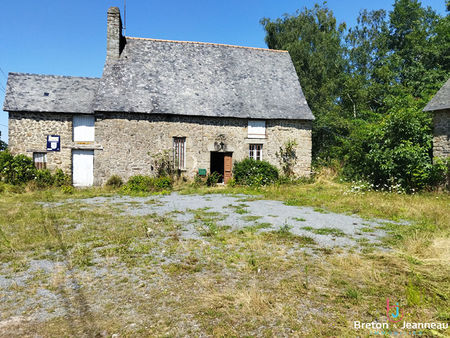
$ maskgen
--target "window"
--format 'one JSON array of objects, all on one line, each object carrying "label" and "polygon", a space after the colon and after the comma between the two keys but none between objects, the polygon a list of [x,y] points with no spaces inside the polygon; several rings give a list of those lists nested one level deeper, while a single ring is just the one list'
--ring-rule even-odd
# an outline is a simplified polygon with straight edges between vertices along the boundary
[{"label": "window", "polygon": [[73,115],[73,141],[85,141],[90,142],[94,141],[95,133],[94,125],[95,121],[95,117],[91,115]]},{"label": "window", "polygon": [[265,124],[265,120],[249,120],[248,123],[248,138],[266,138]]},{"label": "window", "polygon": [[262,160],[262,149],[263,145],[261,144],[250,144],[249,147],[249,158],[251,158],[255,160]]},{"label": "window", "polygon": [[46,169],[46,165],[47,161],[46,153],[42,153],[37,152],[33,153],[33,160],[34,164],[37,169]]},{"label": "window", "polygon": [[186,147],[186,138],[184,137],[174,137],[173,140],[173,155],[174,167],[177,169],[185,169]]}]

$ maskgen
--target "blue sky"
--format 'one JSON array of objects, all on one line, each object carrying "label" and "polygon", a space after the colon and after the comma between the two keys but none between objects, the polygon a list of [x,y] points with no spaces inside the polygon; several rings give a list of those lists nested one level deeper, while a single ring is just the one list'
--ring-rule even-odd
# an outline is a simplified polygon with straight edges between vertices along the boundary
[{"label": "blue sky", "polygon": [[[118,6],[123,11],[123,0],[78,0],[74,1],[54,0],[16,0],[3,2],[0,14],[0,67],[3,72],[18,72],[97,77],[101,76],[106,52],[106,11],[109,6]],[[298,9],[313,6],[316,1],[306,0],[301,1],[285,0],[189,0],[171,0],[161,1],[127,0],[126,35],[131,36],[167,39],[211,42],[258,47],[266,47],[264,41],[264,31],[258,20],[264,17],[274,19],[286,13],[292,14]],[[331,0],[326,3],[340,22],[346,22],[348,27],[354,25],[360,9],[382,9],[391,10],[394,0],[361,1],[355,0]],[[445,14],[445,0],[422,0],[423,6],[430,6],[441,14]],[[7,112],[0,112],[0,128],[2,140],[7,140]],[[6,79],[0,71],[0,103],[3,104]]]}]

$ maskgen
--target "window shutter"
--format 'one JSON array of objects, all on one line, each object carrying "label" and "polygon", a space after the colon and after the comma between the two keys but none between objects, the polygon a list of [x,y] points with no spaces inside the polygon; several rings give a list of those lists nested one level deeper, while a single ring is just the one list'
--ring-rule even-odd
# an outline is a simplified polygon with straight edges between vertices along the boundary
[{"label": "window shutter", "polygon": [[95,121],[95,117],[91,115],[73,115],[73,141],[94,141],[95,137],[95,129],[94,125]]},{"label": "window shutter", "polygon": [[46,157],[46,153],[33,153],[33,160],[34,164],[37,169],[45,169],[46,167],[47,158]]},{"label": "window shutter", "polygon": [[265,127],[266,121],[262,120],[249,120],[248,123],[248,138],[266,138],[266,132]]}]

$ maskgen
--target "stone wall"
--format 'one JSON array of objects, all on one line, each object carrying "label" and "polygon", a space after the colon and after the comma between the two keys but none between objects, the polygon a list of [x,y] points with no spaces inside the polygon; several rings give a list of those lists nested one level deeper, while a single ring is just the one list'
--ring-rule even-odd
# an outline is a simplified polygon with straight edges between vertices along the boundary
[{"label": "stone wall", "polygon": [[[61,136],[61,145],[69,145],[72,140],[72,116],[68,114],[40,113],[18,112],[9,112],[9,126],[8,130],[9,136],[9,140],[8,147],[12,154],[23,154],[33,158],[33,152],[46,152],[46,147],[47,135],[57,134]],[[66,173],[71,174],[71,149],[66,146],[62,146],[61,151],[57,152],[47,152],[47,168],[51,170],[58,168],[63,169]]]},{"label": "stone wall", "polygon": [[435,111],[433,117],[433,123],[434,127],[433,136],[433,157],[450,157],[450,110],[442,110],[440,111]]},{"label": "stone wall", "polygon": [[225,145],[222,151],[232,153],[233,162],[248,157],[249,143],[263,144],[263,159],[279,166],[275,154],[284,143],[294,138],[298,143],[297,150],[298,161],[294,170],[297,175],[309,176],[311,168],[311,122],[306,121],[266,120],[266,139],[247,139],[248,119],[192,117],[188,116],[154,115],[141,115],[135,114],[131,120],[129,114],[110,114],[98,115],[96,122],[96,142],[102,145],[103,150],[95,151],[94,170],[95,184],[102,184],[111,176],[116,174],[126,179],[133,175],[141,174],[150,175],[154,174],[154,164],[151,157],[162,150],[171,150],[173,145],[173,137],[186,137],[186,176],[193,177],[201,167],[210,170],[210,152],[217,150],[214,145],[222,141]]},{"label": "stone wall", "polygon": [[275,153],[289,140],[296,140],[298,161],[294,170],[297,175],[309,176],[311,168],[311,121],[275,120],[266,120],[266,139],[248,139],[248,119],[195,117],[185,116],[105,113],[96,115],[95,130],[95,142],[91,144],[80,144],[72,141],[72,114],[36,113],[15,113],[10,113],[9,128],[10,149],[14,153],[23,153],[31,157],[33,152],[46,151],[46,135],[51,134],[61,135],[61,152],[47,152],[48,169],[59,167],[71,174],[71,149],[94,149],[94,185],[104,184],[109,177],[115,174],[127,179],[131,176],[141,174],[152,176],[155,172],[153,156],[164,150],[172,151],[173,137],[186,137],[186,170],[183,174],[191,178],[197,173],[199,168],[210,169],[210,151],[216,151],[217,143],[224,142],[223,152],[232,152],[233,162],[248,157],[249,143],[263,144],[263,159],[279,166]]}]

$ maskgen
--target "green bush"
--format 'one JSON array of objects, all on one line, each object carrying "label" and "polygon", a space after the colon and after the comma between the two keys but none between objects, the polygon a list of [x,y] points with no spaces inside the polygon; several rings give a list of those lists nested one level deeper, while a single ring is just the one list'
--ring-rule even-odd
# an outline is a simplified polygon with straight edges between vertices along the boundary
[{"label": "green bush", "polygon": [[0,180],[5,180],[5,174],[8,169],[13,161],[14,157],[9,153],[10,152],[6,150],[4,151],[0,151]]},{"label": "green bush", "polygon": [[292,177],[294,174],[294,168],[297,162],[298,158],[296,152],[297,142],[294,140],[288,140],[284,145],[279,148],[279,152],[275,154],[283,171],[283,174],[287,177]]},{"label": "green bush", "polygon": [[207,177],[206,182],[207,186],[215,186],[219,181],[222,176],[222,175],[217,172],[214,172],[207,175]]},{"label": "green bush", "polygon": [[149,192],[152,186],[152,178],[147,176],[139,175],[134,176],[130,177],[123,189],[124,192]]},{"label": "green bush", "polygon": [[53,185],[54,181],[54,177],[48,169],[43,169],[39,170],[36,170],[35,179],[36,186],[40,189],[49,187]]},{"label": "green bush", "polygon": [[193,186],[197,187],[201,186],[205,184],[205,179],[197,173],[194,178]]},{"label": "green bush", "polygon": [[60,168],[56,169],[54,174],[53,175],[53,182],[54,186],[60,187],[62,186],[71,185],[71,177],[63,172]]},{"label": "green bush", "polygon": [[75,190],[73,186],[71,185],[65,185],[61,187],[61,191],[65,194],[73,194]]},{"label": "green bush", "polygon": [[32,159],[24,155],[21,154],[14,156],[14,158],[3,164],[2,176],[5,182],[15,185],[21,185],[35,178],[36,173],[36,169],[32,160]]},{"label": "green bush", "polygon": [[168,176],[173,177],[178,171],[175,167],[173,160],[172,151],[173,150],[164,150],[152,156],[153,158],[153,164],[156,175],[156,177],[163,177]]},{"label": "green bush", "polygon": [[107,180],[106,185],[106,186],[114,188],[118,188],[122,186],[123,185],[123,181],[121,177],[117,175],[113,175]]},{"label": "green bush", "polygon": [[237,184],[251,186],[258,186],[271,184],[277,181],[279,176],[278,169],[267,161],[259,161],[249,158],[242,161],[235,162],[233,171],[235,180]]},{"label": "green bush", "polygon": [[399,98],[393,98],[389,101],[392,106],[389,113],[374,122],[359,122],[358,128],[355,128],[349,138],[344,142],[345,162],[343,174],[350,180],[363,180],[371,183],[373,189],[388,190],[401,190],[411,192],[438,185],[445,181],[446,165],[438,161],[433,162],[431,157],[432,145],[431,115],[422,111],[423,103],[407,95]]},{"label": "green bush", "polygon": [[233,178],[232,178],[228,180],[227,185],[231,187],[235,187],[236,185],[236,180]]},{"label": "green bush", "polygon": [[164,190],[168,190],[172,188],[173,183],[171,178],[166,176],[167,177],[150,178],[152,177],[141,175],[137,175],[129,178],[126,184],[122,187],[121,191],[124,193],[132,193],[147,192]]},{"label": "green bush", "polygon": [[162,177],[158,177],[153,179],[153,183],[154,187],[160,190],[168,190],[172,188],[173,183],[172,179],[168,176],[164,176]]},{"label": "green bush", "polygon": [[24,185],[32,180],[28,188],[31,189],[40,189],[52,186],[61,187],[59,186],[71,185],[71,180],[70,176],[65,174],[61,169],[56,169],[53,175],[48,169],[36,169],[32,159],[26,156],[21,154],[13,156],[6,150],[4,151],[0,151],[0,180],[13,185]]}]

